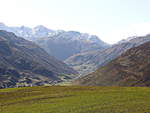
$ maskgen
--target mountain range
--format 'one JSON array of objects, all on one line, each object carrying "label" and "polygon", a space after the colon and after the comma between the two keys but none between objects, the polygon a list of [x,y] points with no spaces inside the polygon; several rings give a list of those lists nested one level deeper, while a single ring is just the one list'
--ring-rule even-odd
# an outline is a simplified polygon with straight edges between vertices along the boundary
[{"label": "mountain range", "polygon": [[41,25],[39,25],[33,28],[25,27],[26,26],[16,27],[9,27],[2,23],[0,23],[0,30],[6,30],[6,31],[15,33],[18,36],[22,37],[26,39],[34,42],[44,49],[51,55],[63,61],[67,59],[69,57],[78,53],[86,52],[95,50],[99,49],[103,49],[109,47],[109,44],[106,43],[101,40],[96,36],[94,35],[90,35],[86,33],[82,33],[74,31],[55,30],[52,30],[45,27]]},{"label": "mountain range", "polygon": [[1,29],[0,34],[0,87],[15,87],[18,85],[30,85],[49,84],[54,84],[62,81],[62,77],[66,78],[67,79],[71,78],[73,74],[74,75],[78,73],[64,63],[62,61],[58,60],[52,56],[51,56],[41,48],[34,43],[26,40],[20,37],[17,37],[14,33],[3,31]]},{"label": "mountain range", "polygon": [[[135,49],[142,51],[140,54],[144,54],[143,51],[145,51],[144,47],[148,49],[148,43],[150,40],[150,35],[134,37],[130,37],[126,39],[122,40],[115,44],[111,45],[106,43],[96,36],[85,33],[81,33],[76,31],[52,30],[45,27],[41,25],[31,28],[23,26],[19,27],[10,27],[0,22],[0,83],[0,87],[13,87],[25,85],[40,85],[49,84],[53,85],[64,81],[71,80],[77,77],[76,83],[82,85],[110,85],[127,86],[128,82],[124,80],[129,79],[129,86],[146,86],[150,82],[143,82],[138,84],[137,81],[143,81],[147,79],[140,79],[138,73],[136,80],[132,74],[126,72],[131,72],[132,68],[136,69],[130,65],[126,66],[129,68],[124,67],[121,61],[116,59],[124,58],[124,54],[129,57],[131,56],[136,58],[136,55],[129,52]],[[135,79],[135,81],[133,80],[130,81],[130,77],[125,75],[127,78],[119,79],[125,74],[121,74],[125,71],[123,69],[127,69],[125,72]],[[139,66],[144,65],[142,62],[137,62],[140,64],[136,64],[133,59],[129,59],[131,63],[135,64]],[[141,57],[146,59],[146,55],[150,55],[148,54],[148,50],[145,56],[139,56],[136,60]],[[140,73],[145,73],[143,69]],[[120,66],[122,72],[120,72],[119,66]],[[119,65],[116,69],[115,65]],[[117,63],[111,63],[117,61]],[[140,76],[146,76],[144,74]],[[148,68],[145,66],[146,70]],[[137,73],[139,71],[137,68]]]}]

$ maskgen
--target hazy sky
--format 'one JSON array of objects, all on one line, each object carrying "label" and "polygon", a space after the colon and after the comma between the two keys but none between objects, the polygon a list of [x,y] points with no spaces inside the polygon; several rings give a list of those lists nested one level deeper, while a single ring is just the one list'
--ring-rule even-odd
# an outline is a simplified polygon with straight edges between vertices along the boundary
[{"label": "hazy sky", "polygon": [[0,0],[0,22],[4,22],[7,25],[15,26],[19,26],[23,25],[33,27],[37,25],[43,25],[51,29],[75,30],[78,31],[97,35],[103,40],[109,43],[113,43],[118,41],[129,36],[138,35],[142,35],[150,33],[150,0]]}]

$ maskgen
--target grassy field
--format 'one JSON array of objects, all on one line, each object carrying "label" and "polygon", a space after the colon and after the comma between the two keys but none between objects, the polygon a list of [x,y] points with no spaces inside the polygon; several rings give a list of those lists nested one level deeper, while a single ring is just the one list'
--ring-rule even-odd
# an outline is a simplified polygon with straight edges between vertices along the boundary
[{"label": "grassy field", "polygon": [[41,87],[29,87],[23,88],[1,89],[0,92],[0,113],[150,113],[150,88],[130,87],[131,88],[123,87],[89,87],[67,86],[54,86],[50,87],[48,86],[45,86]]}]

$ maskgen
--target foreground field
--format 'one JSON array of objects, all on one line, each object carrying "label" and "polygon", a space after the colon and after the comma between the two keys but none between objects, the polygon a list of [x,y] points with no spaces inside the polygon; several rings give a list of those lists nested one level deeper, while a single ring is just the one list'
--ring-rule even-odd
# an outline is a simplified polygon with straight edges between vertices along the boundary
[{"label": "foreground field", "polygon": [[56,86],[48,87],[45,86],[41,87],[20,88],[8,89],[1,89],[0,92],[0,113],[150,113],[150,88],[146,88],[132,87],[129,88],[125,87],[88,87],[66,86]]}]

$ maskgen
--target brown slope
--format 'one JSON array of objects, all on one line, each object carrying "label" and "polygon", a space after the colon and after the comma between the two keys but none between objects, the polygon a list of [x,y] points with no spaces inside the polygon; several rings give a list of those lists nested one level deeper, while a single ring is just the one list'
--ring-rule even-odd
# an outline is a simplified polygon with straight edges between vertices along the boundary
[{"label": "brown slope", "polygon": [[111,62],[105,66],[90,74],[75,81],[76,84],[84,85],[88,85],[105,86],[150,86],[150,47],[150,42],[143,44],[140,46],[133,48],[130,49],[123,54],[119,57]]},{"label": "brown slope", "polygon": [[64,74],[68,75],[73,74],[78,74],[71,68],[70,68],[64,63],[58,60],[53,57],[48,55],[45,51],[35,44],[22,38],[16,36],[12,33],[4,31],[0,31],[0,86],[5,87],[3,86],[13,87],[17,85],[15,84],[19,82],[27,83],[27,81],[31,83],[33,83],[33,81],[43,82],[46,80],[46,82],[51,83],[55,81],[56,82],[60,81],[60,78],[57,76],[60,75],[64,75]]},{"label": "brown slope", "polygon": [[67,64],[71,67],[78,71],[81,75],[86,75],[105,65],[107,64],[119,56],[126,51],[131,48],[136,47],[142,44],[150,41],[150,35],[146,35],[148,36],[143,36],[134,38],[128,41],[122,42],[124,43],[119,43],[111,46],[111,47],[101,50],[100,50],[89,52],[77,54],[68,58],[65,62]]}]

